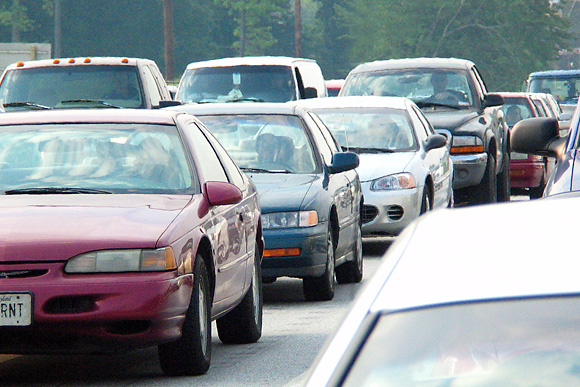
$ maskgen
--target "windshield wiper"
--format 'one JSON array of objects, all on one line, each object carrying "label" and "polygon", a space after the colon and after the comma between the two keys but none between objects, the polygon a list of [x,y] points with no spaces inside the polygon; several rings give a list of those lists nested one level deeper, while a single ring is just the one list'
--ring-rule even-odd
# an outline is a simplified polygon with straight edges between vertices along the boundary
[{"label": "windshield wiper", "polygon": [[249,97],[245,98],[237,98],[224,101],[228,103],[243,102],[265,102],[265,100],[257,98],[252,97]]},{"label": "windshield wiper", "polygon": [[245,172],[265,173],[292,173],[292,171],[286,169],[276,170],[272,170],[260,168],[253,168],[245,167],[241,167],[240,169]]},{"label": "windshield wiper", "polygon": [[9,102],[11,103],[6,103],[2,105],[5,107],[12,108],[12,107],[16,108],[21,107],[29,108],[33,110],[48,110],[52,109],[51,107],[32,102]]},{"label": "windshield wiper", "polygon": [[382,148],[366,147],[343,147],[343,150],[350,151],[356,153],[393,153],[397,151],[393,149]]},{"label": "windshield wiper", "polygon": [[101,100],[83,99],[76,99],[72,100],[68,100],[60,101],[60,104],[64,104],[62,105],[69,104],[71,105],[76,104],[84,104],[82,103],[98,105],[105,107],[118,108],[120,108],[119,106],[108,103]]},{"label": "windshield wiper", "polygon": [[111,194],[111,192],[103,190],[86,188],[55,187],[35,187],[31,188],[27,188],[8,190],[3,193],[6,195],[18,195],[23,194],[34,195],[57,194]]},{"label": "windshield wiper", "polygon": [[426,107],[445,107],[459,110],[463,108],[463,106],[448,104],[435,102],[427,101],[419,101],[415,102],[417,106],[421,108]]}]

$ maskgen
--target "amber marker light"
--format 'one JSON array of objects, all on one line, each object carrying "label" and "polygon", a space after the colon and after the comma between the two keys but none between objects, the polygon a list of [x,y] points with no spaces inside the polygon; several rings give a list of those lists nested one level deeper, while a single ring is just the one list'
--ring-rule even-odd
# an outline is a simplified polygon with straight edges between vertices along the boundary
[{"label": "amber marker light", "polygon": [[452,147],[451,149],[451,153],[454,154],[478,153],[482,153],[484,151],[483,146],[460,146],[458,147]]},{"label": "amber marker light", "polygon": [[53,62],[53,64],[60,64],[60,60],[59,59],[55,59]]},{"label": "amber marker light", "polygon": [[264,252],[264,257],[272,257],[293,256],[298,256],[302,253],[300,248],[279,248],[277,249],[265,249]]},{"label": "amber marker light", "polygon": [[84,63],[91,63],[91,59],[89,58],[85,58],[84,61]]},{"label": "amber marker light", "polygon": [[75,63],[75,59],[72,58],[68,60],[68,63]]},{"label": "amber marker light", "polygon": [[128,58],[123,58],[121,61],[121,62],[127,64],[125,63],[129,63],[129,62]]}]

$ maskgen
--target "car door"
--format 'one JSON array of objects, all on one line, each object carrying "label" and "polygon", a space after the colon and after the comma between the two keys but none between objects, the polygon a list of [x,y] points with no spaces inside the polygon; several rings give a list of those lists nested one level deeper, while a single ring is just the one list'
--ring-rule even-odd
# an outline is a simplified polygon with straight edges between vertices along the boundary
[{"label": "car door", "polygon": [[[340,257],[347,251],[352,248],[351,243],[355,238],[354,234],[356,230],[355,225],[358,220],[359,202],[357,199],[360,195],[360,184],[357,173],[354,169],[348,171],[332,174],[328,174],[328,188],[333,198],[338,215],[339,227],[339,238],[336,250],[336,256]],[[339,147],[331,133],[318,117],[314,114],[309,113],[310,124],[314,139],[323,157],[324,161],[327,166],[331,164],[332,160],[332,156],[340,151]]]},{"label": "car door", "polygon": [[[447,206],[450,200],[450,195],[452,184],[452,175],[453,173],[450,160],[449,146],[439,148],[431,149],[422,156],[424,166],[432,177],[434,190],[433,195],[433,208],[439,208]],[[436,134],[433,128],[425,117],[421,110],[415,106],[411,106],[409,113],[414,126],[416,129],[419,141],[422,143],[426,140],[428,136]]]},{"label": "car door", "polygon": [[[246,234],[244,226],[244,217],[241,213],[241,209],[239,204],[233,205],[217,205],[209,208],[210,218],[205,229],[213,243],[212,250],[215,268],[215,279],[214,308],[221,303],[227,305],[232,297],[237,297],[244,287],[246,279]],[[223,165],[213,146],[194,120],[190,120],[184,124],[196,154],[196,164],[201,182],[212,181],[230,182]]]}]

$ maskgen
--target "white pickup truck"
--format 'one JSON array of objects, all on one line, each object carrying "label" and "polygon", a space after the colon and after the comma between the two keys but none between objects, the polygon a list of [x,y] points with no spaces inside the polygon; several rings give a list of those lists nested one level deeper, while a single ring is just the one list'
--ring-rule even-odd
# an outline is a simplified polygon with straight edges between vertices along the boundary
[{"label": "white pickup truck", "polygon": [[85,58],[53,59],[20,62],[14,63],[7,67],[0,80],[0,102],[6,111],[63,108],[84,108],[111,107],[152,109],[179,104],[172,99],[165,81],[155,62],[147,59],[118,57],[87,57]]}]

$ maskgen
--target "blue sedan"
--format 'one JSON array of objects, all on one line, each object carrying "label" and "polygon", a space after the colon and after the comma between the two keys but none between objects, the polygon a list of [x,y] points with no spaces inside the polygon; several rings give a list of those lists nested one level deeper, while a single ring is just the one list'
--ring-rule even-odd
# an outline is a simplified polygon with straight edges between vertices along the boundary
[{"label": "blue sedan", "polygon": [[363,201],[360,180],[355,170],[359,162],[357,154],[342,151],[331,133],[315,114],[305,108],[287,104],[264,103],[256,104],[245,103],[233,104],[224,103],[203,105],[193,104],[176,107],[200,118],[218,139],[234,160],[256,184],[262,211],[262,223],[266,248],[262,265],[264,282],[273,282],[276,278],[285,276],[303,278],[303,290],[305,298],[312,301],[333,299],[335,279],[340,283],[358,282],[362,279],[363,269],[362,263],[361,208]]}]

